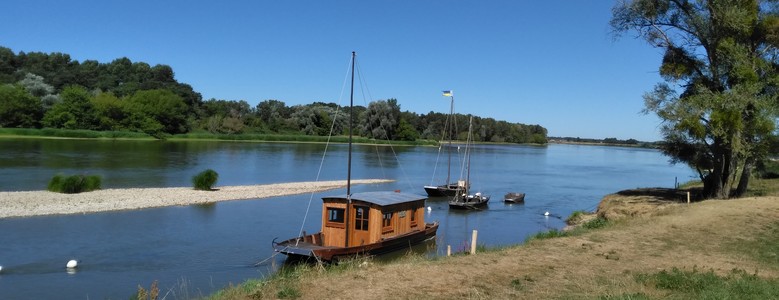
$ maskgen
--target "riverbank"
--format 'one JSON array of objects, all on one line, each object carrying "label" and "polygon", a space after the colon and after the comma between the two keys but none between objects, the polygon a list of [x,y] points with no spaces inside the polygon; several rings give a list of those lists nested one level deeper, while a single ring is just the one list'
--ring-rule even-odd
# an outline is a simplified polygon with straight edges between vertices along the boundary
[{"label": "riverbank", "polygon": [[[570,299],[665,299],[727,298],[766,299],[779,297],[779,263],[776,252],[779,244],[779,196],[756,197],[733,200],[711,200],[687,204],[675,194],[652,195],[650,190],[643,189],[636,192],[625,191],[607,196],[610,212],[622,212],[600,229],[581,229],[561,237],[535,239],[522,245],[484,251],[475,255],[461,254],[433,259],[412,256],[387,264],[364,260],[327,268],[309,267],[292,268],[266,280],[251,280],[241,285],[224,290],[210,298],[217,299],[278,298],[317,299],[323,295],[340,299]],[[643,205],[662,200],[652,212]],[[633,211],[623,206],[632,203],[642,206]]]},{"label": "riverbank", "polygon": [[[204,204],[224,201],[252,199],[310,193],[346,187],[346,180],[336,181],[279,183],[274,184],[243,186],[217,186],[214,191],[205,191],[195,190],[190,187],[152,188],[108,189],[76,194],[66,194],[43,191],[0,192],[0,218],[87,213],[183,205]],[[377,184],[390,182],[394,180],[374,179],[351,180],[351,184]]]},{"label": "riverbank", "polygon": [[[280,143],[315,143],[319,144],[332,143],[340,143],[344,144],[349,142],[349,136],[313,136],[302,134],[228,134],[194,133],[167,135],[163,137],[153,137],[143,133],[134,132],[114,131],[72,130],[47,128],[41,129],[19,128],[0,128],[0,139],[24,138],[41,139],[125,140],[156,141],[206,141],[239,142]],[[439,142],[431,140],[399,141],[378,140],[356,136],[352,138],[353,144],[386,146],[437,146]]]}]

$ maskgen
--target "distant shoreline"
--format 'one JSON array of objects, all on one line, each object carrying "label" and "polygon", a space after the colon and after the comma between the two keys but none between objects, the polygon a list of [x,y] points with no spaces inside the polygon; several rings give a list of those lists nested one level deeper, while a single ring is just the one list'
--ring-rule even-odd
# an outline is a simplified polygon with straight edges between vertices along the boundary
[{"label": "distant shoreline", "polygon": [[[310,193],[342,188],[346,186],[346,180],[307,182],[297,182],[242,186],[219,186],[213,191],[205,191],[195,190],[190,187],[108,189],[76,194],[66,194],[44,191],[0,192],[0,218],[22,217],[87,213],[141,209],[159,207],[213,203],[224,201],[254,199]],[[351,181],[352,184],[381,184],[395,181],[383,179],[361,179]]]}]

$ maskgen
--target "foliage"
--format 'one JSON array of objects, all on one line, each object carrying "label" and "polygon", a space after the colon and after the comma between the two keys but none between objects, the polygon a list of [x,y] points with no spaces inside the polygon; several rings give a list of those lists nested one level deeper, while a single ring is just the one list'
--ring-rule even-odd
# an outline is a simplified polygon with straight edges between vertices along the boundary
[{"label": "foliage", "polygon": [[683,298],[694,299],[774,299],[779,297],[779,282],[775,279],[767,279],[761,278],[754,274],[749,274],[743,270],[734,269],[724,276],[719,276],[712,271],[700,272],[695,268],[691,271],[685,271],[674,267],[671,271],[664,270],[654,274],[640,274],[635,276],[635,280],[640,283],[657,288],[671,291],[682,294]]},{"label": "foliage", "polygon": [[17,85],[4,84],[0,84],[0,127],[23,127],[32,128],[39,127],[39,122],[43,113],[40,99],[26,93],[22,87]]},{"label": "foliage", "polygon": [[397,140],[406,141],[413,141],[417,140],[420,136],[419,134],[410,123],[403,118],[401,118],[396,132],[395,136]]},{"label": "foliage", "polygon": [[19,83],[23,88],[33,96],[40,98],[54,93],[54,87],[44,82],[44,78],[40,76],[31,73],[27,73],[23,79]]},{"label": "foliage", "polygon": [[58,174],[53,177],[49,182],[47,186],[47,190],[55,192],[70,194],[93,191],[100,189],[102,180],[100,176],[94,175],[89,176],[81,175],[76,175],[66,176]]},{"label": "foliage", "polygon": [[213,187],[217,181],[219,176],[217,172],[211,169],[208,169],[201,172],[194,176],[193,175],[192,181],[193,185],[196,190],[204,190],[209,191],[213,189]]},{"label": "foliage", "polygon": [[774,131],[777,101],[777,52],[779,44],[779,17],[767,1],[707,1],[635,0],[618,3],[614,8],[611,24],[617,33],[635,31],[650,44],[665,51],[659,71],[665,80],[644,96],[646,113],[655,113],[662,121],[661,130],[665,139],[660,149],[675,163],[686,163],[696,170],[704,184],[703,197],[727,198],[736,186],[735,197],[746,193],[752,167],[766,156],[768,139]]},{"label": "foliage", "polygon": [[186,118],[187,112],[187,106],[182,98],[169,90],[147,90],[137,92],[128,98],[129,111],[132,119],[131,128],[135,128],[140,129],[148,134],[157,136],[162,133],[171,134],[176,134],[188,132],[188,127]]},{"label": "foliage", "polygon": [[582,224],[582,227],[586,229],[597,229],[602,228],[608,225],[609,221],[607,219],[600,217],[598,217],[593,219]]},{"label": "foliage", "polygon": [[[0,83],[18,84],[19,92],[7,87],[0,91],[0,126],[31,128],[47,127],[59,129],[142,132],[157,138],[166,138],[172,135],[206,132],[213,134],[245,135],[234,139],[243,139],[252,134],[275,134],[271,139],[282,137],[292,141],[312,141],[302,136],[319,137],[346,135],[351,112],[355,123],[355,137],[365,137],[364,141],[383,143],[402,140],[404,145],[419,140],[441,141],[443,127],[449,120],[449,115],[433,112],[426,114],[401,112],[398,99],[372,101],[368,106],[353,106],[352,111],[335,103],[316,102],[305,105],[288,106],[282,101],[273,99],[261,101],[253,108],[244,100],[237,101],[217,99],[205,100],[187,84],[177,82],[170,66],[134,62],[124,56],[105,64],[90,59],[80,62],[63,53],[20,52],[16,54],[8,48],[0,47]],[[547,130],[539,125],[516,124],[474,116],[475,142],[524,143],[546,143]],[[450,120],[455,132],[454,137],[467,135],[467,126],[459,128],[453,125],[466,124],[470,115],[456,114]]]},{"label": "foliage", "polygon": [[91,96],[87,90],[79,86],[69,86],[64,88],[60,95],[62,102],[55,104],[50,110],[45,113],[42,122],[45,127],[72,129],[87,129],[91,130],[96,128],[97,121],[95,115],[94,107],[91,101]]},{"label": "foliage", "polygon": [[577,210],[573,212],[572,212],[570,216],[566,219],[566,224],[570,225],[573,224],[577,223],[579,219],[583,216],[588,214],[589,213],[583,210]]},{"label": "foliage", "polygon": [[398,105],[396,99],[389,99],[385,101],[374,101],[369,104],[362,118],[364,122],[360,122],[362,126],[361,130],[363,135],[377,139],[381,139],[394,140],[400,117],[400,105]]}]

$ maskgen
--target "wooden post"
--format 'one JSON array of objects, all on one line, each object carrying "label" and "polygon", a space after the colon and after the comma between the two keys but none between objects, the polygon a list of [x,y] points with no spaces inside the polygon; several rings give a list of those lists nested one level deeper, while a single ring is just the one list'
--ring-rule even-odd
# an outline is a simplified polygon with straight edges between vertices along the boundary
[{"label": "wooden post", "polygon": [[447,245],[447,256],[451,256],[451,245]]},{"label": "wooden post", "polygon": [[476,253],[477,237],[478,233],[477,230],[473,230],[472,237],[471,245],[471,249],[470,254],[474,254]]},{"label": "wooden post", "polygon": [[687,195],[687,204],[690,204],[690,193],[688,190]]}]

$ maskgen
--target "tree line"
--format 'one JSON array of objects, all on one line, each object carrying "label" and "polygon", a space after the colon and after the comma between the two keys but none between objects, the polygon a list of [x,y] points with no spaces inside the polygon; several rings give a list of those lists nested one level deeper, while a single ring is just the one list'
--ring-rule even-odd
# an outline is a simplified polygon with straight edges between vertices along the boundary
[{"label": "tree line", "polygon": [[[53,128],[141,132],[160,138],[170,135],[195,132],[208,132],[216,134],[298,134],[322,136],[344,134],[348,125],[349,109],[334,103],[314,102],[310,104],[289,106],[282,101],[273,99],[265,100],[254,106],[243,100],[204,99],[190,85],[178,82],[171,67],[166,65],[151,66],[143,62],[133,62],[125,56],[104,64],[93,60],[77,61],[62,53],[20,52],[15,54],[10,48],[0,47],[0,127],[21,128]],[[439,140],[449,138],[441,134],[447,126],[457,125],[454,139],[464,140],[467,136],[469,115],[457,114],[453,116],[434,112],[422,114],[402,110],[396,98],[371,102],[366,106],[354,106],[356,134],[370,138],[411,141],[419,139]],[[547,130],[539,125],[527,125],[473,116],[474,140],[481,142],[534,143],[546,143]]]}]

